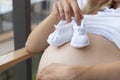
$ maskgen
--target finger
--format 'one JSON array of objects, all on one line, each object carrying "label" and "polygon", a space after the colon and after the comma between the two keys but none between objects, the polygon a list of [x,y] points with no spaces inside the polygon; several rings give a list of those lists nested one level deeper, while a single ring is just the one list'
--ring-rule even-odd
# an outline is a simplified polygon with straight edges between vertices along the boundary
[{"label": "finger", "polygon": [[53,6],[53,11],[57,17],[59,14],[59,12],[57,3],[54,3]]},{"label": "finger", "polygon": [[67,22],[67,23],[71,22],[71,15],[72,17],[71,13],[71,9],[70,5],[67,0],[64,0],[63,3],[64,5],[63,6],[64,8],[65,18]]},{"label": "finger", "polygon": [[48,76],[45,74],[41,75],[40,75],[38,80],[50,80]]},{"label": "finger", "polygon": [[63,19],[64,21],[65,18],[63,6],[61,1],[59,1],[58,4],[59,14],[62,20]]},{"label": "finger", "polygon": [[53,67],[53,64],[49,64],[49,65],[43,68],[40,73],[42,74],[46,73],[44,74],[48,74],[52,71]]},{"label": "finger", "polygon": [[37,73],[36,80],[41,80],[41,76],[42,75],[38,74]]},{"label": "finger", "polygon": [[82,13],[77,2],[77,0],[71,0],[71,2],[70,2],[73,12],[73,14],[75,18],[76,23],[77,23],[79,26],[82,18]]}]

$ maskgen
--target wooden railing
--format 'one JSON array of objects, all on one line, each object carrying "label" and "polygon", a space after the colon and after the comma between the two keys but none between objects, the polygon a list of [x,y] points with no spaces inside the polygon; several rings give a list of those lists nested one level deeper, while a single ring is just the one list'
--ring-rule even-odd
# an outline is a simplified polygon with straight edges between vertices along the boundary
[{"label": "wooden railing", "polygon": [[38,54],[36,53],[37,54],[33,53],[30,53],[25,50],[25,48],[21,48],[23,49],[20,49],[16,51],[8,53],[2,56],[0,56],[0,71],[5,70],[11,67],[12,66],[13,66],[18,63],[24,61],[29,58],[33,57],[34,56]]}]

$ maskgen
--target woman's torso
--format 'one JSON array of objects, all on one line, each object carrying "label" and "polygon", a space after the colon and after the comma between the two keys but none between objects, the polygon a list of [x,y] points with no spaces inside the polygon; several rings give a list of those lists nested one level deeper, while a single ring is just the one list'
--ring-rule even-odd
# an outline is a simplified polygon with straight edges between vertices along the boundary
[{"label": "woman's torso", "polygon": [[75,48],[70,45],[70,43],[68,43],[60,47],[55,47],[49,46],[45,51],[42,56],[40,63],[39,69],[41,70],[42,69],[46,66],[52,63],[60,63],[72,65],[84,65],[97,64],[109,62],[120,60],[120,51],[116,45],[107,39],[101,36],[95,34],[89,33],[88,35],[90,39],[90,43],[91,42],[89,46],[82,48]]},{"label": "woman's torso", "polygon": [[[119,19],[118,16],[120,17],[120,15],[118,14],[116,16],[116,12],[118,13],[119,11],[119,9],[113,10],[115,9],[110,9],[106,8],[102,11],[103,13],[99,13],[99,14],[95,16],[95,18],[98,17],[98,20],[102,20],[101,16],[102,17],[105,19],[105,16],[110,18],[113,17],[110,20],[109,19],[104,20],[104,21],[99,23],[100,22],[96,23],[96,19],[95,21],[93,15],[92,18],[87,18],[90,19],[87,23],[88,25],[87,29],[93,29],[92,31],[88,31],[89,33],[88,34],[90,41],[90,45],[86,47],[82,48],[75,48],[70,45],[70,43],[67,43],[60,47],[55,47],[49,46],[44,52],[41,59],[39,68],[40,70],[46,66],[52,63],[60,63],[72,65],[85,65],[98,64],[105,63],[109,62],[116,61],[120,60],[120,51],[118,47],[120,45],[116,45],[116,39],[118,43],[118,39],[120,42],[119,35],[119,31],[117,30],[120,30],[119,23],[118,21],[112,20],[113,18],[114,16],[110,14],[109,15],[107,14],[106,16],[106,13],[111,13],[115,12],[115,17]],[[99,29],[98,28],[98,25],[96,31],[94,29],[96,28],[90,26],[91,24],[91,23],[95,24],[105,25],[105,27],[101,28],[103,26],[99,26]],[[107,31],[109,35],[106,36],[98,32],[100,28],[101,30]],[[109,25],[108,26],[109,22],[106,26],[106,21],[106,20],[108,21],[109,20],[110,22],[111,23],[109,24],[113,23],[115,24]],[[99,19],[100,16],[101,19]],[[105,24],[103,24],[104,22],[105,22]],[[110,39],[107,38],[111,37],[110,38]],[[102,35],[104,36],[99,36]],[[90,23],[89,25],[88,23]],[[93,24],[92,26],[94,26]],[[97,35],[98,33],[99,35]],[[105,15],[104,13],[105,12]],[[111,30],[112,29],[114,30]],[[96,32],[93,32],[94,31]]]}]

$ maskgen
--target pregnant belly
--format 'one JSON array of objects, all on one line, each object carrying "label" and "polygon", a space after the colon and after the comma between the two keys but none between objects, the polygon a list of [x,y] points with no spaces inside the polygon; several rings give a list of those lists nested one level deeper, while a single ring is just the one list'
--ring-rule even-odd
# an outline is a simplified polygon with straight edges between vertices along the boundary
[{"label": "pregnant belly", "polygon": [[55,47],[49,46],[44,52],[41,58],[39,67],[39,71],[45,67],[46,66],[52,63],[61,63],[71,65],[86,65],[97,64],[110,62],[120,60],[120,50],[117,48],[115,44],[104,38],[100,36],[93,34],[89,34],[90,41],[90,45],[86,47],[82,48],[75,48],[70,45],[70,43],[68,43],[60,47]]}]

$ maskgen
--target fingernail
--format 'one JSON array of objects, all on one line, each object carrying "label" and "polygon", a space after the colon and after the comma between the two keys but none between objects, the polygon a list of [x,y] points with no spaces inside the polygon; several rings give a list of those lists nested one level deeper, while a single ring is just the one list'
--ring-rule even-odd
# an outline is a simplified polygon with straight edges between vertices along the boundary
[{"label": "fingernail", "polygon": [[80,26],[81,24],[81,20],[76,20],[77,25]]},{"label": "fingernail", "polygon": [[80,15],[80,19],[83,19],[83,15]]}]

